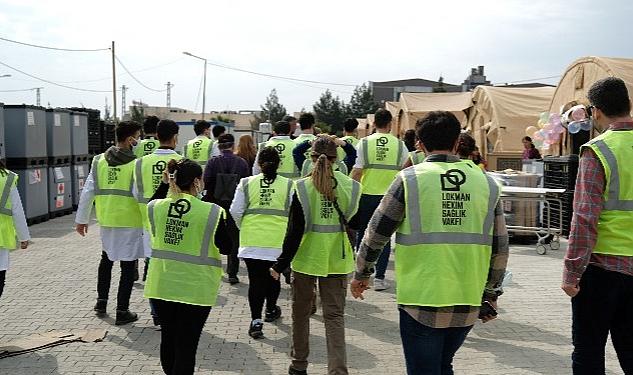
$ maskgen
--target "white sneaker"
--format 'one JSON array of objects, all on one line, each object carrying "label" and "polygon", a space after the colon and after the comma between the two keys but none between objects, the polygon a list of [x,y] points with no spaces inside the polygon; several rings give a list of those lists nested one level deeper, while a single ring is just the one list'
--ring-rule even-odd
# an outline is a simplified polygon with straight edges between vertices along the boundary
[{"label": "white sneaker", "polygon": [[383,279],[374,279],[374,284],[373,282],[374,290],[379,291],[385,290],[389,288],[389,285],[387,281]]}]

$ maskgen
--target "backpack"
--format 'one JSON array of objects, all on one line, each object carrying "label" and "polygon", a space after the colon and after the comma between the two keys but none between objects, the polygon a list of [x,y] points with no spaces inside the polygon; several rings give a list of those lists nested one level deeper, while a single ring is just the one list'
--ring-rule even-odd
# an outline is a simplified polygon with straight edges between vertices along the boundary
[{"label": "backpack", "polygon": [[216,180],[215,187],[213,193],[214,199],[218,202],[230,202],[233,200],[237,186],[240,180],[240,176],[236,172],[236,164],[234,164],[233,167],[229,173],[218,173],[216,176]]}]

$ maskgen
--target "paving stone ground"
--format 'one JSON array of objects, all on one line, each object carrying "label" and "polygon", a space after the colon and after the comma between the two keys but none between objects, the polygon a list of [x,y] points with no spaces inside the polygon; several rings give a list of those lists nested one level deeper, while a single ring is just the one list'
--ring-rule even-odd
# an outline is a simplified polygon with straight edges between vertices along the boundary
[{"label": "paving stone ground", "polygon": [[[105,328],[109,333],[102,343],[73,343],[0,360],[0,374],[161,374],[158,353],[160,333],[152,325],[147,302],[142,297],[142,284],[135,285],[130,308],[142,316],[138,322],[122,327],[113,326],[113,317],[102,319],[95,317],[92,309],[96,296],[96,276],[100,253],[100,243],[97,225],[90,226],[88,238],[80,238],[73,230],[73,216],[67,216],[31,227],[34,242],[29,250],[13,252],[4,295],[0,300],[0,345],[16,338],[50,330],[68,329]],[[512,246],[509,267],[513,274],[513,281],[500,301],[500,318],[488,324],[477,324],[456,357],[455,368],[457,374],[570,374],[570,301],[559,288],[564,244],[563,249],[540,256],[535,253],[533,246]],[[265,324],[265,339],[254,341],[246,334],[249,321],[246,272],[244,268],[239,271],[242,283],[233,287],[224,283],[220,290],[219,305],[212,310],[201,338],[198,350],[197,374],[285,374],[288,366],[290,320],[289,289],[283,286],[280,302],[284,316],[278,324]],[[383,292],[367,291],[365,301],[356,301],[349,296],[346,311],[346,328],[349,369],[351,374],[405,374],[403,357],[399,337],[398,318],[393,289]],[[320,311],[312,320],[311,355],[310,374],[326,374],[325,336]],[[607,374],[622,374],[610,342],[607,351]],[[109,312],[114,310],[119,270],[114,273]],[[386,278],[393,282],[393,262]]]}]

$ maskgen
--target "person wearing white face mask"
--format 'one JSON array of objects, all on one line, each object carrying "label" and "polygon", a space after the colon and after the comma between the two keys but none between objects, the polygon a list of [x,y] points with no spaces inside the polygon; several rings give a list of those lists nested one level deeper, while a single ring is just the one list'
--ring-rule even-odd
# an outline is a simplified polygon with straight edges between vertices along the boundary
[{"label": "person wearing white face mask", "polygon": [[86,236],[93,202],[95,202],[97,219],[101,227],[100,233],[103,247],[99,268],[97,284],[98,297],[94,310],[100,316],[106,314],[110,286],[112,266],[115,261],[121,261],[121,276],[118,290],[116,314],[116,325],[126,324],[138,320],[137,314],[129,311],[129,302],[134,280],[135,261],[144,257],[142,234],[141,212],[132,195],[132,186],[135,156],[131,148],[138,143],[141,125],[132,121],[118,123],[116,129],[117,145],[111,147],[104,153],[94,157],[91,170],[86,180],[81,194],[76,217],[76,231],[82,236]]}]

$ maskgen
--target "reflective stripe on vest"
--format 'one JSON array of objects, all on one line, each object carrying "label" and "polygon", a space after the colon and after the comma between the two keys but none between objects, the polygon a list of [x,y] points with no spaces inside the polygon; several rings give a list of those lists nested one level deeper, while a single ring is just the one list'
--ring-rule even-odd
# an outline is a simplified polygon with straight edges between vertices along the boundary
[{"label": "reflective stripe on vest", "polygon": [[10,216],[12,216],[12,210],[6,207],[8,202],[9,202],[10,192],[15,180],[16,176],[13,172],[7,172],[5,184],[2,190],[2,194],[0,197],[0,214]]},{"label": "reflective stripe on vest", "polygon": [[401,245],[410,246],[418,244],[467,244],[490,245],[492,240],[491,233],[494,223],[494,212],[499,196],[499,188],[496,182],[491,178],[486,175],[490,192],[488,205],[489,209],[482,228],[482,233],[445,232],[433,233],[426,233],[422,231],[422,224],[420,214],[420,203],[418,187],[415,169],[411,168],[402,172],[404,177],[404,182],[407,186],[407,211],[406,215],[409,221],[411,229],[411,234],[396,233],[396,242]]},{"label": "reflective stripe on vest", "polygon": [[98,164],[104,154],[101,154],[94,157],[92,168],[93,174],[94,188],[94,192],[95,196],[106,195],[110,195],[126,197],[134,197],[132,192],[134,180],[132,177],[130,180],[130,184],[129,189],[125,190],[121,189],[102,189],[99,187]]},{"label": "reflective stripe on vest", "polygon": [[424,159],[424,158],[420,156],[424,156],[424,153],[415,151],[413,151],[409,153],[410,160],[411,158],[412,165],[416,165],[421,163]]},{"label": "reflective stripe on vest", "polygon": [[[200,255],[196,256],[182,253],[170,250],[158,249],[152,248],[152,258],[170,260],[197,265],[201,265],[218,267],[222,267],[221,260],[209,257],[209,248],[211,244],[212,236],[215,230],[215,223],[219,220],[220,210],[215,204],[211,209],[211,211],[205,229],[200,249]],[[156,201],[153,201],[148,204],[148,215],[152,236],[156,236],[156,231],[154,213],[154,208]]]},{"label": "reflective stripe on vest", "polygon": [[621,187],[620,176],[617,159],[613,152],[603,140],[600,139],[592,143],[599,151],[607,162],[610,172],[608,197],[604,202],[603,208],[606,210],[633,211],[633,200],[620,200],[620,189]]},{"label": "reflective stripe on vest", "polygon": [[245,198],[245,207],[247,207],[243,214],[243,215],[252,214],[269,215],[276,216],[289,217],[289,209],[291,201],[291,196],[289,193],[292,188],[293,182],[292,180],[288,180],[287,185],[285,206],[284,204],[284,210],[274,209],[250,208],[249,185],[249,179],[243,179],[241,183]]}]

